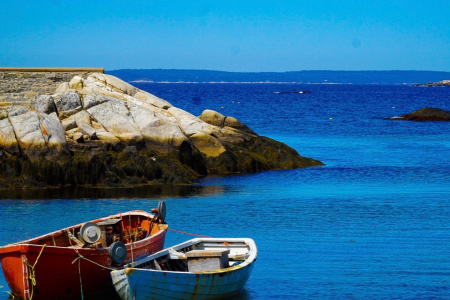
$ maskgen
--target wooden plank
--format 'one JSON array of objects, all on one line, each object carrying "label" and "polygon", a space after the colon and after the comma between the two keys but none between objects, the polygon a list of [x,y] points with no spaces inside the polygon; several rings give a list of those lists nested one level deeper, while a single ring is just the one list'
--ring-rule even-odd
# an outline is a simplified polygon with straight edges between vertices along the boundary
[{"label": "wooden plank", "polygon": [[220,257],[226,254],[230,254],[230,250],[226,249],[222,250],[193,250],[186,253],[186,257],[188,258],[193,257],[199,258],[200,257]]}]

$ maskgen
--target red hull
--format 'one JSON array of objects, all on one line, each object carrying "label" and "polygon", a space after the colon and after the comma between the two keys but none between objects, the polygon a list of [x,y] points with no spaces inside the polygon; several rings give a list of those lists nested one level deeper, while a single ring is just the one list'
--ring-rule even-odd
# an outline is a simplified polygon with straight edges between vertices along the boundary
[{"label": "red hull", "polygon": [[[26,241],[0,248],[0,256],[3,273],[12,293],[16,296],[25,299],[41,300],[48,299],[81,299],[81,288],[84,296],[105,294],[114,290],[110,282],[110,276],[108,248],[88,249],[90,248],[76,249],[82,256],[90,260],[82,259],[75,260],[80,257],[74,248],[52,246],[48,245],[32,244]],[[154,253],[163,249],[165,240],[166,228],[156,233],[132,244],[127,244],[127,255],[126,262]],[[145,218],[153,216],[141,211],[134,211],[112,217],[128,217],[128,214],[141,216]],[[27,261],[35,269],[35,286],[31,279],[31,268],[24,262]],[[36,259],[43,250],[36,264]],[[67,228],[71,229],[82,224]],[[97,222],[108,218],[93,221]],[[29,241],[40,240],[37,238]],[[41,237],[46,237],[52,233]]]}]

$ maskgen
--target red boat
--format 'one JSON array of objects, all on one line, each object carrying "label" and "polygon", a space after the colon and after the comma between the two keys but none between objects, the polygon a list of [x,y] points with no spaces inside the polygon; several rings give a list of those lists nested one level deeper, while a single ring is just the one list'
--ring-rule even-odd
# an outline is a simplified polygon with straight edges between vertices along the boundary
[{"label": "red boat", "polygon": [[[154,253],[163,249],[168,225],[164,223],[165,211],[165,204],[163,213],[154,208],[151,214],[136,210],[103,218],[86,223],[76,225],[28,240],[5,246],[0,248],[0,256],[3,273],[13,295],[25,300],[54,299],[82,299],[87,296],[100,297],[114,291],[110,278],[111,269],[120,269],[122,265]],[[89,240],[97,233],[101,235],[99,239]],[[87,225],[92,226],[86,230]],[[160,202],[159,209],[162,207]]]}]

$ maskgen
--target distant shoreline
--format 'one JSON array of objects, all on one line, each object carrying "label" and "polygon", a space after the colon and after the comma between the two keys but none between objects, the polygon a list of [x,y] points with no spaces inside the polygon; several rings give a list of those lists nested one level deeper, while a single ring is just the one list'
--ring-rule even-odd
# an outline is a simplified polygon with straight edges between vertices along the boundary
[{"label": "distant shoreline", "polygon": [[142,83],[165,84],[287,84],[310,85],[413,85],[409,83],[364,83],[366,84],[358,83],[346,83],[326,82],[322,83],[316,82],[216,82],[210,81],[212,82],[205,81],[201,82],[189,81],[163,81],[141,80],[128,81],[131,83]]},{"label": "distant shoreline", "polygon": [[156,69],[123,69],[121,70],[108,70],[104,72],[117,77],[127,82],[134,83],[139,83],[202,84],[313,84],[335,84],[394,85],[410,85],[423,82],[435,82],[445,80],[450,78],[450,72],[430,71],[303,71],[281,72],[256,72],[250,73],[201,70],[178,70]]},{"label": "distant shoreline", "polygon": [[340,84],[338,85],[345,84],[353,84],[351,83],[338,83],[330,82],[322,83],[300,82],[233,82],[217,81],[219,82],[211,81],[197,81],[199,82],[193,81],[162,81],[142,80],[134,80],[128,82],[135,83],[150,83],[165,84],[163,83],[170,84],[326,84],[331,85]]}]

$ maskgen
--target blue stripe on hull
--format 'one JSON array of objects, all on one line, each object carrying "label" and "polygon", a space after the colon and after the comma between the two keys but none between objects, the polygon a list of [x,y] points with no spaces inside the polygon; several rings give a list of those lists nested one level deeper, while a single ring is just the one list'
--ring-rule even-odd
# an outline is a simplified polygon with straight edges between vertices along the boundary
[{"label": "blue stripe on hull", "polygon": [[[203,274],[197,274],[177,272],[166,272],[147,270],[134,270],[128,275],[129,293],[126,293],[133,298],[126,300],[175,299],[196,299],[200,300],[217,299],[237,292],[244,286],[250,276],[254,264],[250,264],[240,268],[226,272]],[[122,288],[127,289],[126,284]]]}]

